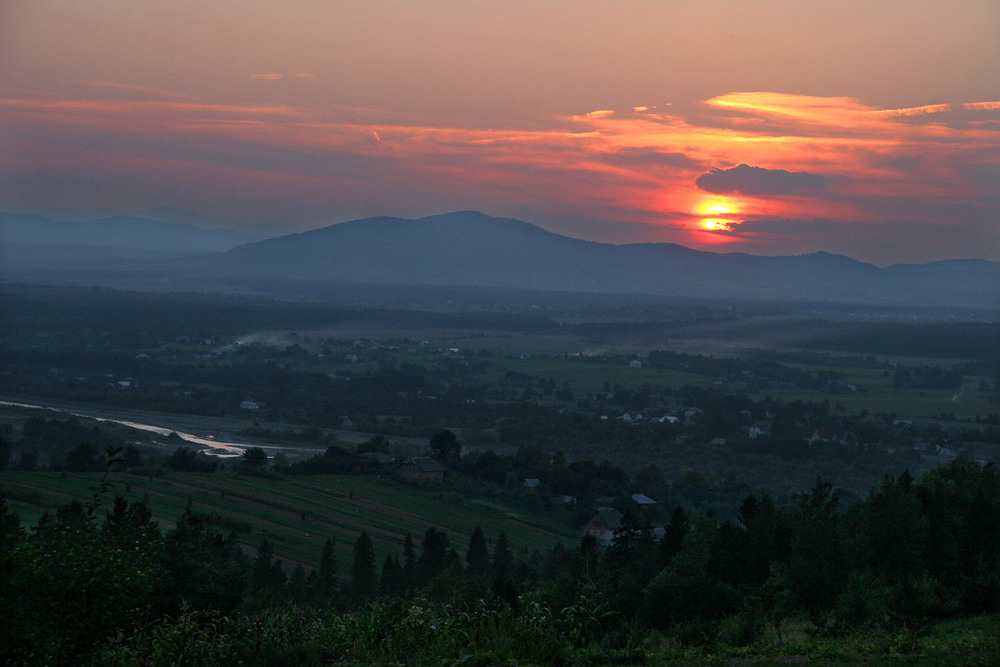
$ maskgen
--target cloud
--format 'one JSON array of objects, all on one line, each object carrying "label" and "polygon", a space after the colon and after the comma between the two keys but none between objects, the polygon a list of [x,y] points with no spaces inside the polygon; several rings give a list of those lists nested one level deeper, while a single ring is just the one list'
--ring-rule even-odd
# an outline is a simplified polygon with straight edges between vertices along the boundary
[{"label": "cloud", "polygon": [[783,235],[796,234],[794,235],[824,233],[824,234],[836,232],[843,228],[843,223],[837,223],[825,218],[805,219],[790,219],[756,218],[742,221],[729,223],[726,229],[717,230],[720,232],[737,236],[744,235],[778,234]]},{"label": "cloud", "polygon": [[[998,220],[996,181],[1000,128],[992,119],[999,103],[878,109],[849,98],[824,98],[763,93],[731,93],[692,109],[663,106],[545,117],[501,127],[479,127],[402,111],[342,106],[304,107],[160,99],[139,88],[89,83],[82,97],[61,97],[20,90],[0,90],[0,169],[18,186],[17,173],[31,176],[6,198],[33,205],[60,197],[68,201],[93,191],[93,206],[110,206],[124,188],[111,181],[128,176],[135,207],[146,205],[139,195],[161,202],[185,193],[187,203],[216,201],[209,208],[242,207],[227,216],[293,216],[292,210],[341,210],[402,213],[455,207],[521,212],[528,220],[612,220],[622,231],[618,241],[665,240],[689,245],[708,244],[772,252],[777,248],[829,249],[843,238],[842,252],[867,228],[873,238],[880,222],[903,219],[921,223],[878,251],[888,257],[909,247],[940,247],[935,225],[960,241],[975,220]],[[730,229],[709,232],[696,207],[706,196],[729,199],[733,212],[722,217]],[[82,188],[60,180],[61,175],[91,175],[96,165],[109,175],[103,187]],[[969,256],[1000,257],[1000,251],[985,232],[967,245]],[[277,73],[252,76],[273,81],[313,78],[305,74]]]},{"label": "cloud", "polygon": [[312,79],[316,77],[316,75],[311,73],[302,72],[289,75],[282,73],[264,73],[252,74],[249,78],[260,80],[273,80],[296,79]]},{"label": "cloud", "polygon": [[811,193],[822,190],[828,185],[828,180],[825,176],[804,172],[792,172],[785,170],[775,170],[742,164],[734,168],[728,169],[714,168],[696,179],[696,183],[702,190],[716,194],[769,195],[787,195]]},{"label": "cloud", "polygon": [[946,112],[951,108],[949,104],[936,104],[932,105],[927,105],[916,107],[883,110],[876,112],[879,115],[891,117],[900,117],[923,116],[934,114],[938,114]]},{"label": "cloud", "polygon": [[1000,110],[1000,101],[993,101],[991,102],[966,103],[962,105],[964,109],[971,110],[989,111],[992,110]]}]

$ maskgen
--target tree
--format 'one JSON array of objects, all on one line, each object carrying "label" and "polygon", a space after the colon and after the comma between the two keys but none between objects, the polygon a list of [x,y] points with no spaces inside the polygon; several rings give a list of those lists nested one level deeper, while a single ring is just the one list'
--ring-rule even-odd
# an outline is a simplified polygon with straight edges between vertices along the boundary
[{"label": "tree", "polygon": [[449,430],[443,430],[432,435],[430,439],[430,447],[432,455],[440,462],[452,468],[457,467],[460,462],[462,446],[455,433]]},{"label": "tree", "polygon": [[466,555],[466,560],[469,572],[484,576],[488,576],[490,572],[490,556],[487,542],[481,529],[477,524],[470,538],[468,549]]},{"label": "tree", "polygon": [[268,459],[267,455],[260,447],[250,447],[243,452],[242,465],[253,468],[263,468],[267,463]]},{"label": "tree", "polygon": [[381,577],[379,583],[379,594],[388,597],[401,597],[405,592],[406,585],[404,577],[403,569],[398,560],[393,554],[387,554],[383,563]]},{"label": "tree", "polygon": [[403,574],[406,584],[407,591],[414,589],[417,584],[417,559],[415,553],[415,549],[411,535],[408,532],[405,537],[403,551]]},{"label": "tree", "polygon": [[296,603],[304,603],[307,599],[308,593],[307,580],[304,566],[299,562],[296,566],[288,582],[288,596]]},{"label": "tree", "polygon": [[176,616],[184,605],[194,611],[212,609],[225,613],[232,611],[242,601],[247,582],[247,562],[233,533],[227,539],[209,526],[203,517],[188,509],[178,518],[175,529],[168,533],[165,540],[163,561],[165,572],[159,583],[161,593],[160,612]]},{"label": "tree", "polygon": [[86,472],[97,471],[101,469],[100,463],[98,461],[98,449],[96,445],[88,442],[83,442],[73,447],[69,452],[67,456],[67,467],[70,471],[77,472]]},{"label": "tree", "polygon": [[279,561],[273,559],[273,551],[268,540],[264,539],[258,548],[258,555],[253,567],[251,578],[251,590],[258,598],[261,604],[265,606],[280,600],[284,591],[286,577]]},{"label": "tree", "polygon": [[511,605],[516,601],[517,593],[513,580],[513,555],[506,534],[502,532],[497,540],[494,550],[492,566],[492,581],[491,590],[494,599]]},{"label": "tree", "polygon": [[194,451],[187,447],[182,446],[177,448],[171,456],[167,458],[166,462],[167,466],[176,471],[199,472],[211,472],[215,470],[218,464],[215,457],[211,457],[203,453]]},{"label": "tree", "polygon": [[353,602],[360,605],[373,598],[377,591],[378,580],[376,572],[374,550],[372,541],[367,532],[362,532],[355,543],[352,567],[351,571],[352,577],[351,593]]},{"label": "tree", "polygon": [[740,581],[751,589],[761,586],[767,581],[774,561],[787,559],[787,539],[773,502],[768,495],[759,500],[752,495],[745,498],[738,512],[738,518],[745,531],[745,536],[737,560],[740,564]]},{"label": "tree", "polygon": [[663,537],[660,542],[660,547],[662,562],[664,565],[668,565],[680,550],[684,539],[689,530],[689,525],[688,518],[682,506],[679,503],[672,514],[668,524],[665,528],[665,532]]},{"label": "tree", "polygon": [[426,585],[446,568],[448,563],[448,554],[450,546],[447,534],[433,527],[429,527],[423,539],[421,553],[416,565],[417,575],[420,585]]},{"label": "tree", "polygon": [[702,621],[719,618],[733,611],[739,596],[732,587],[714,577],[710,568],[713,546],[718,537],[719,531],[713,520],[702,515],[694,521],[691,529],[683,540],[682,548],[668,566],[661,571],[645,589],[638,610],[638,617],[653,628],[663,628],[680,621]]},{"label": "tree", "polygon": [[795,498],[797,509],[795,517],[787,579],[789,593],[793,603],[810,614],[815,624],[823,625],[827,611],[831,609],[844,587],[847,573],[840,517],[838,513],[840,490],[834,490],[831,483],[818,478],[812,490],[809,494],[798,494]]},{"label": "tree", "polygon": [[318,570],[312,586],[311,596],[314,604],[321,607],[329,605],[332,601],[337,584],[337,566],[334,548],[336,539],[328,537],[325,542],[321,556]]}]

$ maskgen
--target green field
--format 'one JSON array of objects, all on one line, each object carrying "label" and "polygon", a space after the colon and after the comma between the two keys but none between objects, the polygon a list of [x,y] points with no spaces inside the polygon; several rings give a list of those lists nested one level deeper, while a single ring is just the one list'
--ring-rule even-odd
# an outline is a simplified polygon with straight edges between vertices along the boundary
[{"label": "green field", "polygon": [[[187,506],[209,516],[222,534],[236,528],[238,540],[252,551],[265,538],[270,541],[277,557],[289,562],[316,567],[326,537],[335,537],[341,572],[345,574],[351,561],[353,545],[361,531],[367,530],[373,540],[379,565],[387,553],[401,555],[406,534],[411,535],[418,549],[422,537],[430,526],[447,533],[453,547],[463,555],[474,527],[480,526],[491,543],[504,531],[516,553],[548,549],[560,542],[570,547],[580,539],[580,531],[550,516],[532,512],[496,500],[466,499],[453,492],[403,484],[389,479],[355,475],[302,476],[276,480],[224,473],[175,473],[153,479],[116,472],[105,506],[118,494],[135,501],[147,498],[153,515],[163,530],[169,530]],[[100,473],[76,473],[36,472],[6,471],[0,474],[0,492],[26,525],[34,525],[42,514],[74,498],[85,502],[91,498]]]}]

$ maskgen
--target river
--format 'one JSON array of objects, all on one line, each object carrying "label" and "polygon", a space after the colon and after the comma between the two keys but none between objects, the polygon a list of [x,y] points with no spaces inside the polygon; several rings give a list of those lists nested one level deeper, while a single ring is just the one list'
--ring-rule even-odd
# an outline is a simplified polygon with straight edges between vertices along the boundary
[{"label": "river", "polygon": [[227,441],[220,441],[210,437],[203,437],[169,428],[120,419],[111,418],[76,412],[71,409],[42,405],[0,400],[0,406],[7,406],[34,409],[48,410],[64,414],[69,414],[77,417],[118,424],[135,429],[153,433],[164,436],[175,434],[183,440],[190,443],[211,449],[209,453],[222,458],[230,458],[242,456],[246,449],[253,447],[259,447],[264,450],[272,453],[277,451],[296,452],[302,454],[311,454],[321,451],[321,449],[298,446],[294,447],[270,444],[264,445]]}]

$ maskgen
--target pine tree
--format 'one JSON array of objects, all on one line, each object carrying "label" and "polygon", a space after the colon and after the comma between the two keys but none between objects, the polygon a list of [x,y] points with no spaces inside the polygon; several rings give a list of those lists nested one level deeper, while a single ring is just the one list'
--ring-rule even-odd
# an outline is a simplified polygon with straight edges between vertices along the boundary
[{"label": "pine tree", "polygon": [[288,595],[297,605],[306,602],[308,590],[305,569],[300,562],[295,568],[292,575],[289,580],[288,587]]},{"label": "pine tree", "polygon": [[493,599],[512,606],[517,600],[517,591],[513,579],[513,555],[507,539],[505,533],[501,532],[494,549],[492,568],[493,578],[491,588]]},{"label": "pine tree", "polygon": [[669,522],[665,528],[665,533],[660,542],[660,547],[662,563],[665,566],[669,564],[681,549],[684,538],[689,530],[689,524],[687,516],[682,506],[678,504],[671,516]]},{"label": "pine tree", "polygon": [[405,537],[403,552],[403,575],[407,592],[414,590],[417,586],[417,562],[414,545],[411,535],[408,532]]},{"label": "pine tree", "polygon": [[280,560],[273,560],[273,554],[269,541],[264,539],[258,549],[258,556],[255,562],[251,576],[251,589],[263,604],[270,604],[283,597],[286,581],[286,577]]},{"label": "pine tree", "polygon": [[503,581],[511,578],[513,574],[513,555],[507,537],[502,531],[495,546],[492,562],[492,573],[494,581],[498,580]]},{"label": "pine tree", "polygon": [[466,555],[466,560],[469,572],[484,576],[488,576],[490,572],[490,556],[487,542],[481,529],[477,524],[470,538],[468,549]]},{"label": "pine tree", "polygon": [[314,604],[321,607],[328,605],[332,602],[337,585],[337,567],[335,555],[335,538],[327,538],[324,545],[318,570],[312,586],[311,597]]},{"label": "pine tree", "polygon": [[405,592],[405,583],[403,569],[398,560],[393,554],[387,554],[383,563],[382,569],[382,573],[379,584],[379,591],[380,595],[388,597],[401,597]]},{"label": "pine tree", "polygon": [[423,539],[420,558],[417,563],[418,582],[422,585],[426,585],[446,568],[449,562],[449,552],[450,546],[447,534],[433,527],[429,527]]},{"label": "pine tree", "polygon": [[354,557],[352,565],[352,598],[355,604],[361,604],[370,599],[376,594],[378,581],[375,566],[373,543],[367,532],[362,532],[358,538],[354,550]]}]

